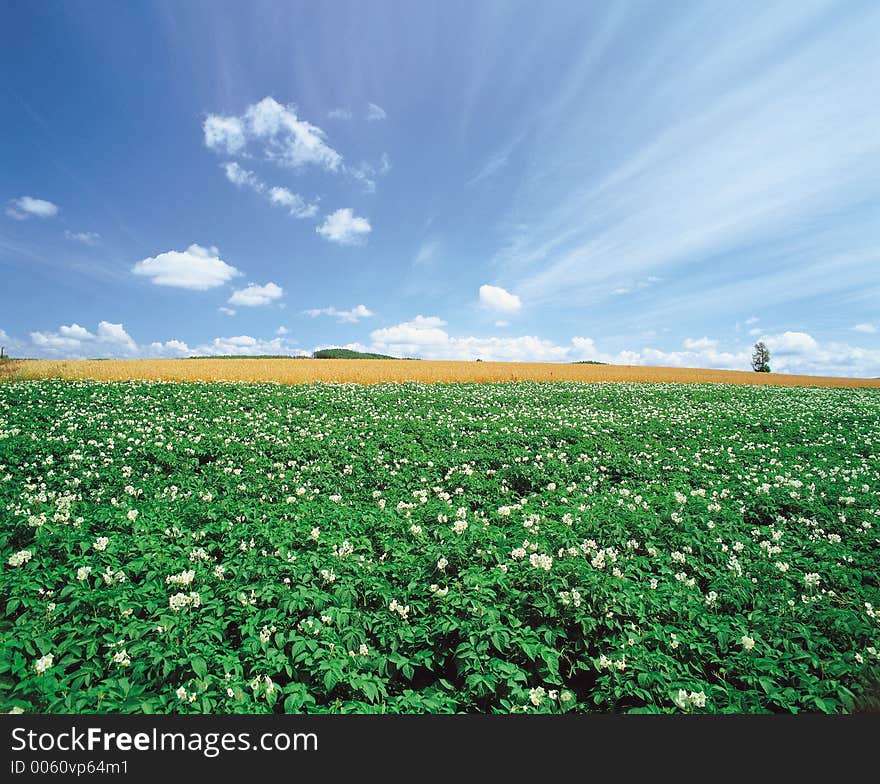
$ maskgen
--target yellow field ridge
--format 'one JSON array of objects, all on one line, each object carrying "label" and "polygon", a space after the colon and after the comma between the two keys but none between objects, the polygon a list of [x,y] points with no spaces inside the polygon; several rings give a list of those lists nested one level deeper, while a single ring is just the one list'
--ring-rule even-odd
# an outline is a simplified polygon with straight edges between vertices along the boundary
[{"label": "yellow field ridge", "polygon": [[214,381],[301,384],[325,382],[372,384],[389,382],[464,383],[533,381],[693,383],[749,384],[754,385],[880,388],[880,379],[863,379],[704,369],[619,365],[401,360],[314,359],[227,359],[201,358],[194,359],[96,360],[25,360],[15,363],[15,377],[22,379],[47,379],[54,378],[108,381],[147,380],[202,382]]}]

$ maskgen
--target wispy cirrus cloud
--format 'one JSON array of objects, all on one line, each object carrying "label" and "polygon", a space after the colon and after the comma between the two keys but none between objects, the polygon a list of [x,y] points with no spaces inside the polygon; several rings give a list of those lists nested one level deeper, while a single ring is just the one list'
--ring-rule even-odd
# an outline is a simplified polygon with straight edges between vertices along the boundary
[{"label": "wispy cirrus cloud", "polygon": [[383,120],[387,118],[387,112],[381,107],[374,103],[370,102],[367,106],[365,117],[367,121],[371,122]]},{"label": "wispy cirrus cloud", "polygon": [[73,232],[69,230],[65,230],[64,233],[65,238],[89,246],[94,246],[98,244],[100,240],[100,234],[93,232],[84,231],[78,232]]},{"label": "wispy cirrus cloud", "polygon": [[286,208],[289,214],[293,217],[302,219],[316,216],[318,212],[318,206],[314,203],[309,203],[300,195],[282,186],[269,186],[258,177],[255,172],[243,168],[236,162],[225,162],[221,166],[228,180],[238,187],[246,187],[265,197],[269,203],[275,206]]},{"label": "wispy cirrus cloud", "polygon": [[[670,13],[657,28],[644,55],[615,71],[614,92],[604,83],[567,84],[546,102],[555,109],[530,133],[528,153],[535,166],[518,191],[515,205],[498,229],[508,236],[494,261],[521,294],[534,303],[582,305],[635,290],[633,284],[614,283],[624,277],[637,282],[655,276],[685,281],[692,290],[704,285],[718,259],[738,258],[724,267],[726,287],[776,274],[779,285],[767,291],[772,296],[801,297],[805,272],[830,254],[856,253],[878,214],[867,206],[880,200],[880,106],[872,97],[873,78],[865,78],[866,70],[880,77],[880,60],[870,54],[880,28],[880,8],[842,11],[831,29],[820,23],[829,4],[816,2],[773,7],[758,28],[746,8],[725,12],[725,25],[718,26],[716,12],[705,7]],[[824,292],[858,288],[868,269],[851,266],[815,285]],[[594,63],[615,45],[616,35],[627,26],[626,19],[611,26]],[[745,300],[726,298],[723,304],[740,310]],[[804,257],[801,249],[813,245],[816,254]]]}]

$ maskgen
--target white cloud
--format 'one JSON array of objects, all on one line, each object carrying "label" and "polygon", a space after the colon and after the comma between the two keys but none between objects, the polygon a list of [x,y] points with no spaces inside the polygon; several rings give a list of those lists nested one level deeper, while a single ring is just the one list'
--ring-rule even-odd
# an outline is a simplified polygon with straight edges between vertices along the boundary
[{"label": "white cloud", "polygon": [[369,102],[367,105],[366,117],[367,121],[377,121],[386,119],[387,114],[383,108],[374,103]]},{"label": "white cloud", "polygon": [[355,323],[361,319],[376,315],[361,303],[349,310],[339,310],[333,306],[329,307],[317,309],[312,309],[304,311],[305,314],[313,318],[321,316],[329,316],[336,317],[340,323]]},{"label": "white cloud", "polygon": [[456,359],[467,360],[482,359],[492,361],[564,361],[572,351],[570,347],[558,346],[549,341],[532,336],[510,337],[452,337],[443,328],[447,323],[437,317],[426,317],[419,315],[414,320],[389,327],[375,330],[371,333],[372,347],[375,351],[396,356],[416,356],[428,359]]},{"label": "white cloud", "polygon": [[58,333],[62,336],[79,340],[93,339],[95,336],[86,329],[75,323],[69,326],[63,325],[59,328]]},{"label": "white cloud", "polygon": [[219,250],[215,247],[206,248],[193,243],[186,251],[169,251],[139,261],[131,268],[134,274],[147,277],[156,285],[182,288],[194,290],[205,290],[223,285],[234,278],[243,275],[240,271],[219,258]]},{"label": "white cloud", "polygon": [[750,330],[749,331],[749,335],[754,336],[760,335],[763,331],[762,329],[758,328],[754,328]]},{"label": "white cloud", "polygon": [[238,187],[247,186],[256,192],[265,196],[272,205],[286,208],[291,216],[298,218],[307,218],[314,217],[318,211],[318,206],[314,204],[308,204],[304,198],[285,187],[275,186],[269,186],[264,182],[252,171],[242,168],[237,162],[226,162],[220,166],[224,171],[227,179]]},{"label": "white cloud", "polygon": [[309,165],[314,165],[329,171],[337,171],[342,163],[342,156],[326,143],[324,130],[298,117],[294,105],[284,106],[271,97],[267,97],[248,107],[242,116],[208,115],[203,125],[205,145],[211,149],[229,154],[243,154],[251,142],[259,146],[264,157],[285,166],[296,169]]},{"label": "white cloud", "polygon": [[256,191],[261,192],[265,189],[265,185],[253,171],[245,169],[235,162],[226,162],[221,165],[228,180],[238,187],[246,185]]},{"label": "white cloud", "polygon": [[269,200],[274,205],[284,207],[288,209],[289,214],[297,218],[306,218],[313,217],[318,213],[318,208],[316,204],[307,204],[305,200],[298,194],[292,192],[288,189],[284,187],[272,187],[269,191]]},{"label": "white cloud", "polygon": [[510,322],[503,320],[499,320],[494,322],[494,325],[499,328],[505,328],[510,326]]},{"label": "white cloud", "polygon": [[765,335],[762,339],[771,351],[771,354],[794,355],[813,353],[818,350],[818,342],[808,333],[793,331],[787,331],[779,335]]},{"label": "white cloud", "polygon": [[350,120],[352,117],[352,113],[349,109],[345,108],[334,108],[327,112],[327,116],[329,119],[333,119]]},{"label": "white cloud", "polygon": [[221,313],[228,316],[235,316],[237,312],[235,309],[223,306],[219,306],[218,311]]},{"label": "white cloud", "polygon": [[125,353],[130,354],[136,353],[137,349],[137,344],[125,330],[122,323],[112,323],[105,321],[101,321],[98,326],[96,337],[96,341],[106,344],[115,346]]},{"label": "white cloud", "polygon": [[504,168],[509,164],[510,157],[516,147],[520,144],[524,137],[524,134],[520,134],[506,145],[491,156],[479,171],[472,176],[466,183],[469,188],[491,178],[498,172]]},{"label": "white cloud", "polygon": [[203,125],[205,143],[209,148],[231,154],[236,154],[246,146],[246,129],[241,119],[236,117],[225,117],[217,115],[208,115]]},{"label": "white cloud", "polygon": [[514,313],[518,311],[522,308],[522,303],[520,297],[507,291],[503,288],[490,285],[481,285],[479,291],[479,295],[480,303],[488,309],[505,313]]},{"label": "white cloud", "polygon": [[747,325],[752,325],[758,322],[759,318],[754,316],[747,319],[743,322]]},{"label": "white cloud", "polygon": [[55,332],[45,332],[37,331],[29,334],[33,347],[51,356],[69,356],[73,357],[92,356],[135,356],[138,352],[138,346],[121,324],[101,320],[95,334],[75,323],[69,326],[63,325]]},{"label": "white cloud", "polygon": [[60,207],[49,201],[28,196],[22,196],[9,202],[6,211],[7,215],[17,220],[25,220],[31,217],[44,218],[50,218],[56,216]]},{"label": "white cloud", "polygon": [[369,222],[366,218],[355,216],[351,207],[337,210],[326,217],[324,222],[316,229],[317,233],[330,241],[344,245],[353,245],[360,244],[372,230]]},{"label": "white cloud", "polygon": [[[758,299],[765,305],[875,286],[877,260],[859,265],[842,263],[845,257],[874,251],[872,227],[877,217],[861,207],[877,201],[878,122],[880,115],[872,80],[853,77],[873,61],[878,18],[874,13],[868,23],[857,13],[841,15],[832,26],[821,25],[824,3],[775,6],[758,27],[744,5],[718,25],[712,14],[671,14],[659,22],[652,38],[655,53],[676,51],[675,58],[653,57],[651,79],[640,66],[614,76],[615,95],[623,83],[629,101],[607,100],[582,86],[593,81],[575,68],[559,87],[559,100],[547,96],[538,143],[529,147],[529,166],[517,187],[512,208],[500,224],[513,239],[494,259],[500,272],[528,302],[564,303],[573,308],[591,304],[622,275],[635,277],[654,272],[674,281],[682,298],[701,308],[724,309],[732,315]],[[612,142],[608,127],[629,127],[625,139],[614,135],[615,152],[601,161],[582,153]],[[614,36],[597,37],[582,49],[598,59],[614,46]],[[733,297],[717,292],[716,283],[752,282],[755,289]],[[813,278],[818,266],[834,256],[835,273]],[[605,109],[617,118],[616,124],[595,122]],[[624,10],[618,15],[623,28],[631,22]],[[678,100],[675,112],[661,95]],[[695,34],[681,36],[685,25]]]},{"label": "white cloud", "polygon": [[365,192],[370,193],[375,192],[377,178],[386,174],[391,168],[391,164],[387,153],[383,153],[377,166],[364,160],[357,165],[345,167],[346,172],[356,180],[362,184]]},{"label": "white cloud", "polygon": [[435,240],[426,240],[420,246],[413,263],[416,266],[424,265],[431,261],[436,255],[440,246],[439,242]]},{"label": "white cloud", "polygon": [[64,235],[67,239],[74,241],[79,242],[88,246],[93,246],[97,245],[100,239],[100,235],[98,233],[90,232],[73,232],[69,230],[65,230]]},{"label": "white cloud", "polygon": [[685,348],[692,351],[698,351],[710,349],[714,349],[718,345],[718,341],[710,339],[706,336],[698,339],[687,338],[682,342]]},{"label": "white cloud", "polygon": [[852,329],[854,331],[867,334],[872,334],[877,333],[878,329],[876,325],[872,323],[860,323],[853,326]]},{"label": "white cloud", "polygon": [[197,346],[191,349],[190,353],[195,356],[230,355],[256,355],[273,354],[303,356],[307,352],[292,349],[288,346],[285,339],[280,337],[269,340],[265,340],[246,335],[216,338],[209,343]]},{"label": "white cloud", "polygon": [[284,293],[283,288],[272,282],[270,282],[262,286],[254,284],[249,284],[246,288],[234,290],[228,301],[230,305],[249,307],[269,305],[282,297]]},{"label": "white cloud", "polygon": [[288,334],[289,330],[284,326],[280,326],[276,329],[275,334],[278,336],[283,336]]}]

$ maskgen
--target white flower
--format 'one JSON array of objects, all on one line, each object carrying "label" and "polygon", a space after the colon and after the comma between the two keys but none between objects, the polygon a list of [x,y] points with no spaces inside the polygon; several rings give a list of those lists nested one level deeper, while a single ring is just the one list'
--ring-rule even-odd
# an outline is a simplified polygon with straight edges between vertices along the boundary
[{"label": "white flower", "polygon": [[546,692],[543,687],[539,686],[539,687],[530,689],[529,694],[529,699],[532,704],[536,707],[540,706],[543,701]]},{"label": "white flower", "polygon": [[755,639],[749,636],[745,635],[741,639],[741,643],[746,651],[751,651],[755,646]]},{"label": "white flower", "polygon": [[31,550],[22,550],[9,557],[8,562],[9,566],[18,567],[28,562],[32,558],[33,554]]},{"label": "white flower", "polygon": [[409,605],[403,606],[395,599],[390,602],[389,607],[390,610],[397,613],[403,620],[407,620],[410,609]]},{"label": "white flower", "polygon": [[213,572],[214,577],[221,580],[224,579],[225,567],[222,565],[218,565],[214,567]]},{"label": "white flower", "polygon": [[441,557],[437,562],[436,566],[439,571],[444,571],[448,565],[448,561],[445,557]]},{"label": "white flower", "polygon": [[192,582],[195,576],[195,570],[188,570],[176,575],[167,576],[165,580],[166,584],[171,584],[185,586],[189,586]]},{"label": "white flower", "polygon": [[537,569],[548,571],[552,568],[553,558],[546,554],[541,554],[533,553],[529,559],[531,566]]},{"label": "white flower", "polygon": [[37,660],[35,664],[35,669],[37,674],[40,675],[47,671],[51,667],[53,666],[54,658],[53,654],[47,654]]},{"label": "white flower", "polygon": [[820,577],[818,573],[807,573],[804,577],[804,581],[805,585],[809,587],[813,587],[818,586],[820,581]]},{"label": "white flower", "polygon": [[120,665],[124,667],[130,666],[131,662],[130,656],[124,648],[114,654],[112,658],[113,662]]},{"label": "white flower", "polygon": [[320,528],[318,527],[313,527],[313,528],[310,533],[311,540],[318,541],[320,534]]},{"label": "white flower", "polygon": [[410,527],[411,534],[412,532],[415,536],[422,533],[422,527],[418,525],[414,524]]},{"label": "white flower", "polygon": [[83,581],[87,580],[93,568],[89,566],[78,567],[76,578],[79,581]]},{"label": "white flower", "polygon": [[127,512],[126,516],[129,521],[134,522],[136,519],[139,513],[137,510],[132,509]]},{"label": "white flower", "polygon": [[515,560],[523,559],[526,555],[526,551],[523,547],[514,548],[511,552],[511,557]]},{"label": "white flower", "polygon": [[109,537],[103,536],[96,539],[95,543],[93,544],[93,548],[98,551],[105,551],[109,543]]},{"label": "white flower", "polygon": [[468,523],[463,520],[458,520],[452,525],[452,530],[458,535],[462,534],[468,527]]},{"label": "white flower", "polygon": [[272,634],[276,631],[276,627],[274,626],[264,626],[259,634],[259,638],[262,643],[267,643],[270,639]]},{"label": "white flower", "polygon": [[365,656],[369,655],[369,649],[367,645],[363,643],[359,646],[358,653],[359,651],[360,655]]}]

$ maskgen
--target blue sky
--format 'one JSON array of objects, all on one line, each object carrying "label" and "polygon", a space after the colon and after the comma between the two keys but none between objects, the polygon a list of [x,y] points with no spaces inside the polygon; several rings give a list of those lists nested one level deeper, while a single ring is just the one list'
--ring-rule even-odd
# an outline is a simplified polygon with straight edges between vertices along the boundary
[{"label": "blue sky", "polygon": [[763,338],[771,348],[773,370],[880,377],[880,5],[874,2],[687,3],[419,3],[35,2],[5,2],[0,11],[2,141],[0,148],[0,339],[14,355],[39,357],[174,356],[221,353],[311,353],[317,346],[342,345],[426,358],[568,361],[586,359],[641,364],[747,368],[752,343]]}]

